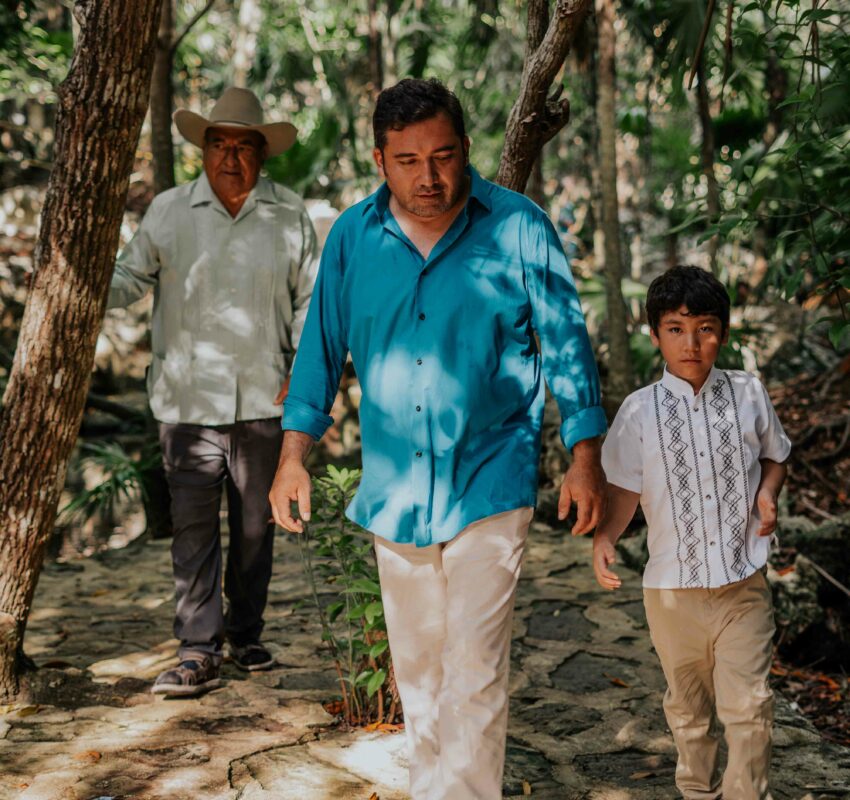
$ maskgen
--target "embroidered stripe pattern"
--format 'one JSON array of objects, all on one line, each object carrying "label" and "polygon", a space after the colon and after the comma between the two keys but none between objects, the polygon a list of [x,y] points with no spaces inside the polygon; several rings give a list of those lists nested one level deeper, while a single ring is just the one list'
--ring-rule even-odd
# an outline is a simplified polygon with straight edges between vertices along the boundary
[{"label": "embroidered stripe pattern", "polygon": [[677,537],[677,558],[679,570],[679,588],[684,588],[683,575],[683,565],[681,555],[682,537],[676,514],[673,488],[668,460],[664,442],[661,414],[658,395],[659,387],[657,383],[653,388],[653,394],[660,448],[665,471],[665,475],[668,493],[670,497],[673,508],[672,518]]},{"label": "embroidered stripe pattern", "polygon": [[703,412],[712,474],[715,498],[718,498],[717,507],[717,520],[719,543],[719,550],[725,577],[727,583],[733,582],[728,569],[725,552],[725,546],[723,534],[722,513],[722,505],[719,500],[720,496],[718,485],[718,477],[714,455],[714,448],[711,436],[711,427],[708,414],[709,403],[703,402]]},{"label": "embroidered stripe pattern", "polygon": [[[670,499],[673,503],[673,517],[682,523],[685,531],[682,541],[685,547],[684,565],[687,569],[684,586],[687,588],[700,587],[700,570],[701,562],[698,555],[699,540],[695,531],[696,515],[692,509],[692,503],[695,493],[690,484],[690,476],[693,471],[687,462],[685,454],[688,446],[682,438],[681,429],[686,424],[678,412],[679,399],[668,389],[662,386],[664,397],[661,402],[668,414],[662,425],[669,431],[670,439],[667,449],[673,454],[674,467],[671,471],[677,480],[677,489]],[[681,508],[677,515],[673,496],[679,499]],[[662,436],[662,453],[665,449]]]},{"label": "embroidered stripe pattern", "polygon": [[739,580],[744,578],[746,574],[744,555],[746,528],[746,519],[740,512],[740,505],[743,498],[738,486],[738,478],[741,473],[735,466],[737,449],[732,442],[733,423],[729,418],[728,412],[731,402],[724,394],[724,381],[720,378],[711,387],[712,398],[709,402],[716,414],[716,419],[712,426],[718,433],[719,441],[716,451],[721,468],[719,474],[724,482],[724,489],[718,500],[724,511],[724,520],[730,532],[730,536],[726,546],[730,549],[731,570]]},{"label": "embroidered stripe pattern", "polygon": [[737,434],[743,486],[743,498],[746,498],[742,508],[742,512],[745,518],[743,529],[744,544],[743,549],[744,558],[749,568],[742,573],[742,577],[757,569],[749,559],[747,540],[747,533],[749,529],[750,513],[750,504],[748,498],[750,497],[748,477],[745,456],[745,450],[739,413],[732,383],[728,375],[724,371],[723,375],[729,390]]},{"label": "embroidered stripe pattern", "polygon": [[706,578],[706,587],[711,588],[710,562],[709,555],[709,537],[707,533],[705,514],[702,491],[702,481],[699,468],[699,461],[697,457],[697,449],[696,440],[694,434],[692,417],[687,399],[683,397],[683,404],[686,412],[695,472],[696,484],[699,490],[699,507],[703,538],[705,560]]}]

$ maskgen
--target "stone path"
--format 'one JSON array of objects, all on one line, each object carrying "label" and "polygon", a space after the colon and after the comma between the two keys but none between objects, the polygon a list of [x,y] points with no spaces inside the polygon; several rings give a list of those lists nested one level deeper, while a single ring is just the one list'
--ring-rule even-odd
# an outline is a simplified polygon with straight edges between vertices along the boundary
[{"label": "stone path", "polygon": [[[225,664],[226,686],[197,700],[165,700],[149,694],[150,680],[173,659],[175,642],[170,640],[172,596],[168,542],[148,542],[72,565],[48,567],[40,582],[27,640],[29,654],[42,666],[35,681],[36,705],[6,709],[0,720],[0,798],[23,800],[355,800],[406,798],[406,766],[403,735],[337,731],[320,703],[335,694],[335,674],[315,648],[320,636],[293,540],[279,536],[266,635],[281,667],[249,677]],[[538,523],[533,529],[519,591],[513,645],[512,698],[504,795],[575,800],[668,800],[673,797],[674,750],[660,708],[663,681],[645,629],[638,575],[621,567],[625,587],[615,595],[598,590],[588,566],[590,542],[570,539]],[[824,800],[850,796],[850,750],[825,743],[780,697],[775,741],[774,790],[775,800]]]}]

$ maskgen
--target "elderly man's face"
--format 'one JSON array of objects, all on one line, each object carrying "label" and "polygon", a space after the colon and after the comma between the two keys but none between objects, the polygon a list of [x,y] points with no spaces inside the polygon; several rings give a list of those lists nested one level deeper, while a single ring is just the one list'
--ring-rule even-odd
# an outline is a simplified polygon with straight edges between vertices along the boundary
[{"label": "elderly man's face", "polygon": [[205,144],[203,151],[203,165],[211,186],[218,197],[226,205],[241,202],[256,184],[267,150],[265,139],[255,131],[241,131],[230,128],[214,128],[207,129]]}]

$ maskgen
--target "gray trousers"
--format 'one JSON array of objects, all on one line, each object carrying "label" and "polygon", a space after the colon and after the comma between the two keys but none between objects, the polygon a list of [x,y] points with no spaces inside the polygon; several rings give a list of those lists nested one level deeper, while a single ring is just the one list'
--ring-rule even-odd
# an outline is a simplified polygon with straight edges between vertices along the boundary
[{"label": "gray trousers", "polygon": [[[212,427],[187,424],[159,423],[159,435],[166,475],[170,490],[174,533],[171,551],[176,591],[175,635],[181,642],[178,656],[183,661],[197,654],[210,655],[219,663],[225,637],[236,646],[258,641],[264,627],[263,616],[272,569],[273,526],[268,498],[283,440],[279,417]],[[223,489],[227,492],[230,537],[224,584],[228,605],[226,617],[223,612],[220,510]]]}]

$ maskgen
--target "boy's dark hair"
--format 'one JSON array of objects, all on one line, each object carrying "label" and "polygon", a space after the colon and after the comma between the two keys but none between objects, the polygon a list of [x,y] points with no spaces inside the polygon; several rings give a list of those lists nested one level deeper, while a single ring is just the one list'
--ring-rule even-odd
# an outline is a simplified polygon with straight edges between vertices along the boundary
[{"label": "boy's dark hair", "polygon": [[646,308],[649,325],[656,334],[663,314],[676,311],[684,305],[688,310],[689,316],[698,316],[709,315],[717,317],[721,322],[723,334],[729,327],[730,305],[729,296],[723,284],[708,271],[694,266],[675,266],[653,280],[649,288],[646,301]]},{"label": "boy's dark hair", "polygon": [[442,112],[449,117],[458,136],[463,139],[465,135],[465,127],[463,110],[456,96],[437,79],[411,79],[407,78],[387,89],[383,90],[378,97],[373,117],[373,130],[375,147],[381,150],[386,146],[387,130],[401,130],[411,124],[429,119]]}]

